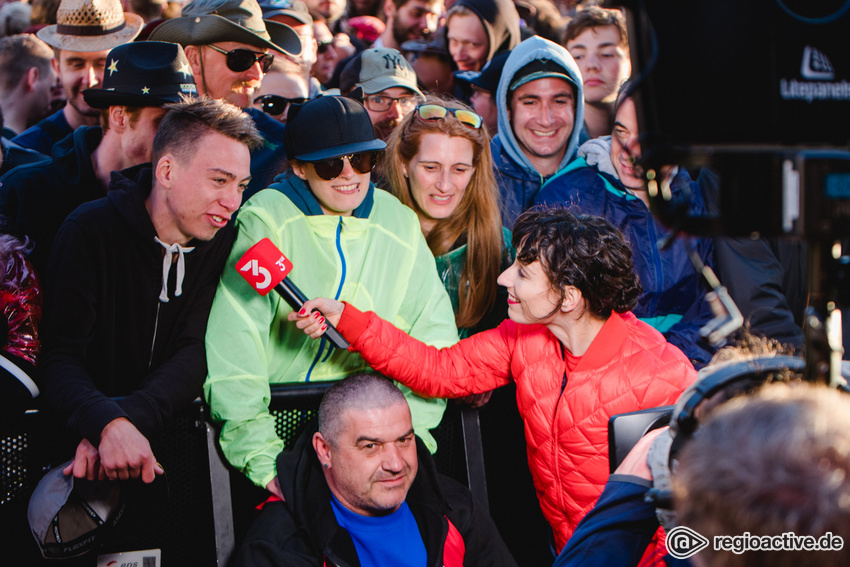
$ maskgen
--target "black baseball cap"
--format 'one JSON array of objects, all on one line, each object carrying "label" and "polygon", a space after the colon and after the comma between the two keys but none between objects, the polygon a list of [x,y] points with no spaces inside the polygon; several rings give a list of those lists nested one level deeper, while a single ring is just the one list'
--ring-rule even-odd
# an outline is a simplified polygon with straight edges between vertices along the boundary
[{"label": "black baseball cap", "polygon": [[286,155],[293,159],[310,162],[367,151],[383,150],[387,145],[376,136],[369,114],[361,103],[351,98],[343,96],[323,96],[300,105],[291,105],[284,134],[284,143]]}]

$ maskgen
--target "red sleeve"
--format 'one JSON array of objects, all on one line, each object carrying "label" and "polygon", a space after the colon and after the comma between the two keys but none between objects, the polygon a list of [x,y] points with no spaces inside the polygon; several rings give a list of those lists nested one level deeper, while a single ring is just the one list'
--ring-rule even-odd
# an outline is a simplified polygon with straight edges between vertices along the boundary
[{"label": "red sleeve", "polygon": [[448,348],[438,349],[416,340],[372,312],[363,313],[347,303],[337,328],[351,344],[350,350],[359,353],[373,369],[409,387],[416,392],[429,397],[461,397],[475,393],[482,393],[507,384],[511,379],[511,358],[516,341],[517,325],[508,319],[497,328],[479,333]]}]

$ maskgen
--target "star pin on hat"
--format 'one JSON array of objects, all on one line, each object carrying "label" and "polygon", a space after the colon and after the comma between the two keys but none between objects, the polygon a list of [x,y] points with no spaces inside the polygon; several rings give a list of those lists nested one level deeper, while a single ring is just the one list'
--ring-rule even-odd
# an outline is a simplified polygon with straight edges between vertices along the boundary
[{"label": "star pin on hat", "polygon": [[57,24],[44,27],[36,33],[38,37],[53,47],[70,51],[89,52],[106,50],[132,41],[140,32],[144,23],[141,17],[135,14],[124,12],[119,0],[62,0],[57,11]]}]

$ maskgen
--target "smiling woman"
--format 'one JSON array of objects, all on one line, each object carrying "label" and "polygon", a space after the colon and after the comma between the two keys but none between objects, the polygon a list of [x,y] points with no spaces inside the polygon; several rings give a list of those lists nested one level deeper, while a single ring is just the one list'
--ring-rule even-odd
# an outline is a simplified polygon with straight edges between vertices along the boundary
[{"label": "smiling woman", "polygon": [[429,246],[437,261],[438,272],[451,298],[461,336],[494,327],[507,316],[504,292],[496,283],[498,273],[512,263],[514,254],[510,242],[510,232],[502,229],[494,178],[489,136],[480,117],[462,104],[431,97],[405,118],[389,140],[385,162],[389,189],[400,201],[415,211]]},{"label": "smiling woman", "polygon": [[[367,305],[424,342],[443,347],[458,341],[451,305],[442,286],[415,214],[390,194],[376,189],[369,179],[378,152],[386,146],[377,138],[367,111],[361,103],[347,97],[326,96],[292,107],[288,115],[284,144],[292,167],[269,187],[250,198],[240,210],[236,223],[238,234],[212,308],[207,338],[208,376],[204,393],[217,420],[222,421],[221,445],[230,463],[246,473],[253,482],[277,494],[275,460],[283,446],[268,408],[269,383],[334,380],[368,368],[364,360],[354,352],[333,349],[326,341],[311,341],[284,321],[291,308],[277,295],[258,296],[233,267],[250,246],[267,237],[293,262],[292,280],[307,293],[328,296]],[[445,404],[443,399],[422,399],[406,390],[416,432],[433,451],[436,445],[428,431],[440,422]],[[314,319],[322,325],[325,319],[317,312]]]},{"label": "smiling woman", "polygon": [[[364,313],[350,305],[323,298],[305,303],[305,309],[319,308],[374,369],[428,396],[460,397],[485,392],[514,381],[518,407],[524,423],[530,468],[543,513],[553,529],[557,551],[562,548],[581,518],[597,499],[608,477],[607,421],[611,415],[672,403],[697,374],[683,353],[665,341],[662,335],[638,319],[629,311],[635,304],[641,287],[632,269],[632,253],[619,232],[605,219],[588,215],[575,215],[563,209],[524,212],[514,228],[513,242],[518,251],[517,260],[498,279],[508,289],[509,320],[442,350],[424,346],[372,313]],[[290,313],[289,319],[311,336],[320,336],[323,330],[305,314]]]}]

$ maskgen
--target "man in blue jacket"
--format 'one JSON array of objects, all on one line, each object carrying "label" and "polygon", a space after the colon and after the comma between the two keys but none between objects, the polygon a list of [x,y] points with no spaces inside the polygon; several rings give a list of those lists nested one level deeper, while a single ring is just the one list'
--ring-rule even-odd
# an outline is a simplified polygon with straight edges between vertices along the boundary
[{"label": "man in blue jacket", "polygon": [[521,213],[531,207],[544,182],[561,170],[574,158],[584,118],[583,88],[579,69],[566,49],[550,41],[534,35],[513,49],[505,64],[496,92],[498,111],[498,135],[494,137],[491,145],[503,206],[502,216],[503,224],[510,228]]}]

